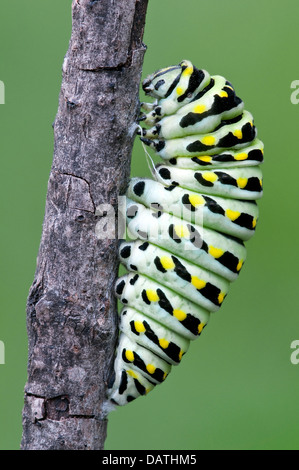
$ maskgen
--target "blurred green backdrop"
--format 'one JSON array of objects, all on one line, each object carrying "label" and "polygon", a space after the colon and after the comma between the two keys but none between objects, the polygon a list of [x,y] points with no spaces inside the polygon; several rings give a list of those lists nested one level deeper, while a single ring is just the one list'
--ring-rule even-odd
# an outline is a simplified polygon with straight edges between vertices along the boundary
[{"label": "blurred green backdrop", "polygon": [[[149,0],[144,42],[149,46],[145,58],[143,76],[161,67],[189,59],[212,74],[221,74],[231,81],[248,109],[253,113],[260,137],[265,142],[264,196],[260,204],[260,219],[255,237],[247,244],[249,257],[238,281],[232,285],[229,295],[219,313],[215,314],[200,340],[193,343],[181,366],[175,369],[164,384],[147,397],[120,409],[110,415],[106,449],[190,449],[299,449],[298,416],[299,366],[291,363],[291,342],[299,338],[298,297],[298,252],[296,239],[298,228],[298,175],[299,171],[298,142],[299,106],[291,103],[291,82],[299,79],[298,53],[299,5],[297,0],[253,0],[249,2],[214,0],[207,2],[196,0]],[[6,361],[0,368],[0,449],[18,449],[21,436],[21,414],[26,377],[27,345],[25,318],[26,297],[33,278],[43,219],[47,182],[53,154],[53,134],[51,125],[56,114],[61,80],[61,67],[71,32],[71,0],[29,1],[0,2],[0,79],[5,83],[5,105],[0,106],[1,125],[0,129],[2,226],[1,231],[1,299],[0,338],[5,344]],[[141,144],[136,140],[132,163],[132,175],[150,175]]]}]

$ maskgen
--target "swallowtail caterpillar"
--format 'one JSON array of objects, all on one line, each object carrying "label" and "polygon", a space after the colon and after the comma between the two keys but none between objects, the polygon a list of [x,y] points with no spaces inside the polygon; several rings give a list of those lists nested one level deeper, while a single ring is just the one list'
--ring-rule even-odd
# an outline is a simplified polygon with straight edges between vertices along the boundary
[{"label": "swallowtail caterpillar", "polygon": [[115,292],[124,306],[120,314],[120,333],[114,366],[114,372],[109,382],[108,396],[112,404],[123,405],[150,391],[166,379],[173,365],[179,364],[191,341],[197,338],[209,321],[210,314],[218,310],[227,294],[230,283],[237,278],[246,258],[244,242],[253,236],[258,218],[258,208],[255,200],[262,196],[262,173],[259,165],[263,162],[263,143],[258,139],[252,116],[244,107],[242,100],[237,96],[231,83],[221,76],[210,76],[207,71],[197,69],[190,61],[184,60],[178,65],[159,70],[143,81],[143,91],[156,100],[152,103],[142,103],[143,111],[139,120],[147,126],[141,130],[141,140],[155,151],[164,161],[156,165],[152,178],[131,178],[127,192],[127,228],[133,241],[121,243],[120,260],[130,272],[117,280]]}]

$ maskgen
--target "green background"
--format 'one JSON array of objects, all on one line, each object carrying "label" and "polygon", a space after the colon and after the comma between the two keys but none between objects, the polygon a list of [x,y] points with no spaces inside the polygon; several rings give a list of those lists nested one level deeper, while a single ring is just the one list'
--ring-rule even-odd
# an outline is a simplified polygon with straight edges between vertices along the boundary
[{"label": "green background", "polygon": [[[233,83],[239,96],[245,101],[246,108],[253,113],[260,137],[265,142],[264,196],[260,203],[260,219],[255,237],[248,243],[248,259],[239,279],[233,284],[221,310],[215,314],[199,340],[193,343],[181,366],[175,369],[164,384],[148,396],[110,414],[106,449],[205,449],[298,449],[298,388],[299,366],[291,363],[291,342],[299,338],[298,299],[298,155],[298,128],[299,106],[291,103],[291,82],[299,79],[298,52],[298,29],[299,7],[298,0],[253,0],[247,2],[236,0],[212,0],[205,2],[198,0],[149,0],[144,42],[149,46],[145,57],[143,77],[154,70],[188,59],[213,74],[221,74]],[[1,299],[0,340],[5,342],[6,364],[0,366],[0,449],[18,449],[21,436],[21,414],[26,377],[27,347],[25,308],[28,291],[33,278],[43,219],[47,182],[53,154],[53,133],[51,125],[55,118],[61,81],[61,67],[71,32],[71,0],[31,1],[18,0],[6,1],[0,2],[0,78],[5,84],[6,104],[0,106],[1,195]],[[136,139],[132,163],[132,175],[150,175],[141,144]]]}]

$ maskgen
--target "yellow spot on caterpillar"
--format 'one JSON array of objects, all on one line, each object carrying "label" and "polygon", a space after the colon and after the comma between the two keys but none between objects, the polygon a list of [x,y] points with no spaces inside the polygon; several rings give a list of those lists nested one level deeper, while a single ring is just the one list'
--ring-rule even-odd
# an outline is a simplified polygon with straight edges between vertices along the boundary
[{"label": "yellow spot on caterpillar", "polygon": [[255,228],[256,226],[257,220],[255,217],[252,222],[252,228]]},{"label": "yellow spot on caterpillar", "polygon": [[185,76],[191,75],[193,71],[193,67],[187,67],[182,73],[182,75],[187,75]]},{"label": "yellow spot on caterpillar", "polygon": [[148,388],[147,388],[146,390],[146,394],[147,394],[152,390]]},{"label": "yellow spot on caterpillar", "polygon": [[167,375],[166,371],[163,376],[163,380],[165,380],[167,376]]},{"label": "yellow spot on caterpillar", "polygon": [[134,360],[134,355],[133,351],[127,350],[126,349],[125,355],[128,361],[133,362]]},{"label": "yellow spot on caterpillar", "polygon": [[177,87],[176,90],[178,96],[179,94],[179,96],[183,94],[183,88],[181,87]]},{"label": "yellow spot on caterpillar", "polygon": [[205,172],[201,174],[203,175],[202,176],[205,180],[210,182],[213,183],[216,181],[217,181],[218,177],[215,173],[211,172]]},{"label": "yellow spot on caterpillar", "polygon": [[184,311],[176,309],[174,310],[173,311],[173,316],[179,320],[180,321],[182,321],[186,319],[187,315]]},{"label": "yellow spot on caterpillar", "polygon": [[134,326],[135,330],[139,333],[142,333],[146,331],[146,330],[143,323],[140,321],[136,321],[134,322]]},{"label": "yellow spot on caterpillar", "polygon": [[259,179],[260,185],[262,189],[263,184],[263,180],[261,179]]},{"label": "yellow spot on caterpillar", "polygon": [[253,122],[251,121],[249,121],[250,125],[253,126]]},{"label": "yellow spot on caterpillar", "polygon": [[180,238],[185,238],[189,237],[190,234],[188,228],[186,226],[182,225],[175,225],[174,228],[176,235]]},{"label": "yellow spot on caterpillar", "polygon": [[152,302],[157,302],[159,300],[159,296],[157,295],[156,291],[152,290],[146,290],[146,294],[148,298],[149,301]]},{"label": "yellow spot on caterpillar", "polygon": [[228,93],[226,91],[222,90],[219,94],[220,97],[228,97]]},{"label": "yellow spot on caterpillar", "polygon": [[243,260],[240,260],[237,265],[236,270],[239,272],[241,269],[243,265]]},{"label": "yellow spot on caterpillar", "polygon": [[225,214],[229,219],[233,221],[237,219],[241,214],[240,212],[231,210],[229,209],[228,208],[225,212]]},{"label": "yellow spot on caterpillar", "polygon": [[195,194],[193,195],[189,195],[189,200],[192,206],[196,207],[205,204],[205,201],[203,197],[199,195]]},{"label": "yellow spot on caterpillar", "polygon": [[218,301],[220,305],[223,301],[225,296],[225,293],[221,292],[220,293],[218,296]]},{"label": "yellow spot on caterpillar", "polygon": [[206,110],[206,106],[202,104],[198,104],[198,105],[194,107],[193,112],[196,113],[200,114],[204,112]]},{"label": "yellow spot on caterpillar", "polygon": [[167,269],[172,269],[176,266],[175,265],[173,261],[170,257],[166,256],[162,256],[160,259],[160,261],[164,269],[169,270]]},{"label": "yellow spot on caterpillar", "polygon": [[247,178],[238,178],[237,180],[237,184],[239,188],[243,189],[247,184],[248,180]]},{"label": "yellow spot on caterpillar", "polygon": [[206,286],[206,282],[203,280],[202,280],[195,276],[191,276],[191,283],[197,288],[195,289],[199,289],[199,290],[205,287]]},{"label": "yellow spot on caterpillar", "polygon": [[131,370],[127,370],[127,374],[133,378],[136,379],[138,379],[138,375],[134,372]]},{"label": "yellow spot on caterpillar", "polygon": [[242,139],[243,133],[242,135],[242,130],[240,129],[238,129],[234,131],[233,134],[235,136],[239,139]]},{"label": "yellow spot on caterpillar", "polygon": [[201,142],[205,145],[210,146],[214,145],[215,141],[215,137],[211,135],[210,135],[203,137],[201,140]]},{"label": "yellow spot on caterpillar", "polygon": [[154,365],[150,364],[149,363],[146,367],[147,371],[151,374],[153,374],[155,372],[156,368]]},{"label": "yellow spot on caterpillar", "polygon": [[212,157],[210,156],[200,156],[202,157],[198,157],[201,161],[206,162],[210,162],[212,159]]},{"label": "yellow spot on caterpillar", "polygon": [[162,348],[165,349],[169,346],[169,340],[168,342],[165,338],[161,338],[160,340],[159,338],[159,343]]},{"label": "yellow spot on caterpillar", "polygon": [[199,335],[202,331],[205,325],[205,323],[200,323],[198,326],[198,333]]},{"label": "yellow spot on caterpillar", "polygon": [[217,248],[211,245],[210,245],[208,250],[210,255],[217,259],[218,258],[222,256],[224,254],[224,250]]},{"label": "yellow spot on caterpillar", "polygon": [[264,148],[261,148],[260,150],[263,155],[264,153]]},{"label": "yellow spot on caterpillar", "polygon": [[179,359],[181,362],[182,357],[184,353],[184,351],[180,350],[179,355]]},{"label": "yellow spot on caterpillar", "polygon": [[248,154],[246,153],[240,153],[236,155],[235,155],[234,159],[238,161],[246,160],[248,158]]}]

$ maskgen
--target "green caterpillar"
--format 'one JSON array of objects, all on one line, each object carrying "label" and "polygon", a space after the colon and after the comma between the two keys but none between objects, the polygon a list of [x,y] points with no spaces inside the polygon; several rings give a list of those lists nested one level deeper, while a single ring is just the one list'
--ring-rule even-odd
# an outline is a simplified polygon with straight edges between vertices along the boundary
[{"label": "green caterpillar", "polygon": [[262,196],[262,174],[259,166],[263,161],[263,143],[258,139],[252,116],[227,80],[220,76],[210,76],[208,72],[196,68],[190,61],[184,60],[178,65],[159,70],[143,81],[144,92],[156,99],[153,103],[141,103],[145,113],[139,119],[148,127],[140,131],[142,141],[156,152],[165,162],[156,165],[153,174],[155,179],[133,178],[130,182],[127,193],[127,226],[130,237],[136,241],[123,242],[120,247],[120,260],[130,272],[117,280],[115,292],[124,306],[120,314],[120,333],[113,374],[109,382],[108,397],[112,404],[123,405],[148,392],[165,380],[173,365],[179,364],[191,341],[197,338],[208,323],[210,314],[218,310],[226,296],[231,282],[237,278],[246,258],[244,242],[253,236],[258,218],[258,207],[255,201]]}]

